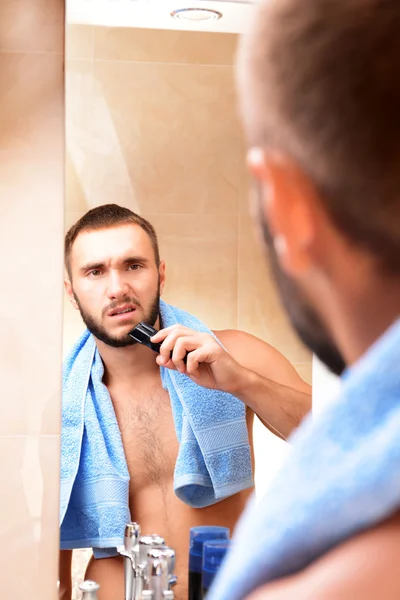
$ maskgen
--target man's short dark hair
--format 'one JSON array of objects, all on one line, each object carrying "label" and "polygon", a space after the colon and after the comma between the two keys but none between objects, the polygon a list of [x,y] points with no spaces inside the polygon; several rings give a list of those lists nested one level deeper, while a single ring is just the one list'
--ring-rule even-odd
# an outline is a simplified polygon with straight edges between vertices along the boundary
[{"label": "man's short dark hair", "polygon": [[87,231],[100,229],[127,224],[135,224],[142,228],[148,235],[151,241],[154,251],[156,265],[160,265],[159,247],[156,233],[153,226],[144,218],[127,208],[114,204],[106,204],[94,208],[90,210],[84,215],[70,228],[65,237],[65,246],[64,251],[65,259],[65,263],[69,276],[71,276],[70,267],[70,256],[73,245],[78,235],[83,231]]},{"label": "man's short dark hair", "polygon": [[334,224],[353,243],[367,250],[391,273],[400,273],[400,2],[396,0],[268,0],[258,10],[257,20],[242,53],[241,84],[245,86],[244,116],[251,144],[282,151],[298,164],[314,184]]}]

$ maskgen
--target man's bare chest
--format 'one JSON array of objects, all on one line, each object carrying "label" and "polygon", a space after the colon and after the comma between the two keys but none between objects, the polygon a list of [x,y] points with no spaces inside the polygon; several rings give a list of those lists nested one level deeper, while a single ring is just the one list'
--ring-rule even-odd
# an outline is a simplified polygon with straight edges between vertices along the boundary
[{"label": "man's bare chest", "polygon": [[110,392],[121,435],[126,458],[132,484],[142,487],[172,479],[178,452],[178,443],[176,435],[169,395],[159,384],[135,389]]}]

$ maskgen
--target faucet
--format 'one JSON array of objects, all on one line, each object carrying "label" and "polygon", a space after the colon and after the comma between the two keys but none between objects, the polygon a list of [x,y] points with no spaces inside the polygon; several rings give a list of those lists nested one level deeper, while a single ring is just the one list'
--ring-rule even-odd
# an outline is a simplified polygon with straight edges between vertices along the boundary
[{"label": "faucet", "polygon": [[[175,550],[165,545],[164,538],[156,534],[140,536],[140,527],[138,523],[132,522],[126,525],[124,533],[124,545],[117,547],[118,553],[124,558],[124,600],[173,600],[174,596],[172,589],[177,582],[177,578],[174,574],[175,562]],[[97,590],[101,587],[95,582],[86,580],[79,587],[83,592],[82,600],[97,600]]]},{"label": "faucet", "polygon": [[99,591],[100,586],[99,584],[91,580],[86,580],[81,584],[79,585],[79,589],[83,592],[82,596],[82,600],[98,600],[97,593],[98,589]]}]

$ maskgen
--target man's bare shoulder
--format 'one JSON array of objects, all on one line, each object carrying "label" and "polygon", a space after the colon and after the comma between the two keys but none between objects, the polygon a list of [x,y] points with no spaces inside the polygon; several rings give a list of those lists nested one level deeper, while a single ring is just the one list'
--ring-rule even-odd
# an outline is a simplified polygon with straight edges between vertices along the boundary
[{"label": "man's bare shoulder", "polygon": [[400,598],[400,578],[398,566],[398,557],[400,553],[400,512],[375,526],[361,533],[344,542],[315,562],[311,566],[295,575],[267,585],[253,593],[247,600],[290,600],[294,598],[301,600],[312,598],[351,600],[358,598],[365,600],[374,600],[378,599],[393,600]]},{"label": "man's bare shoulder", "polygon": [[218,330],[213,332],[225,348],[238,363],[247,368],[252,370],[265,377],[282,384],[298,389],[307,393],[311,393],[311,387],[301,379],[293,366],[284,355],[271,345],[264,341],[244,331],[227,329],[228,330]]}]

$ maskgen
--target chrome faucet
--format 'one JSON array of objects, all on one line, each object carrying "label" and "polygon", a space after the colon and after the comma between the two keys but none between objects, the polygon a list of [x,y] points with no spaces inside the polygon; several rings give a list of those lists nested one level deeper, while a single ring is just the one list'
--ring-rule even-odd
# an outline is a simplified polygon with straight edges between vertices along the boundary
[{"label": "chrome faucet", "polygon": [[[140,528],[139,524],[132,522],[126,525],[124,533],[124,545],[117,547],[118,553],[124,558],[124,600],[173,600],[174,594],[171,588],[176,584],[178,578],[174,575],[175,561],[175,551],[167,546],[163,537],[156,534],[140,536]],[[82,600],[98,600],[97,591],[100,586],[95,582],[89,580],[82,583],[79,587],[83,592]]]},{"label": "chrome faucet", "polygon": [[83,592],[82,596],[82,600],[98,600],[97,593],[98,589],[99,591],[100,586],[99,584],[91,580],[86,580],[81,584],[79,585],[79,589]]}]

